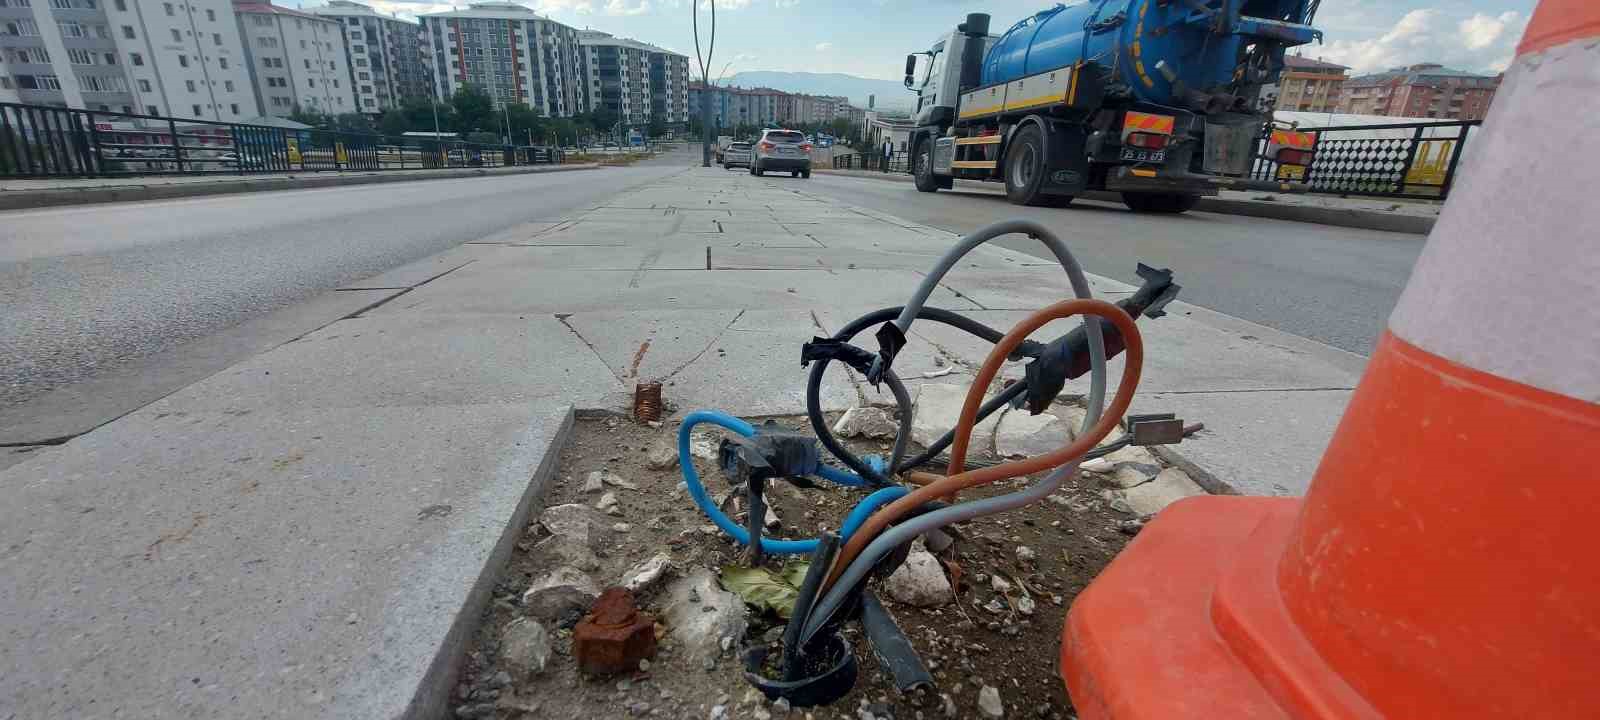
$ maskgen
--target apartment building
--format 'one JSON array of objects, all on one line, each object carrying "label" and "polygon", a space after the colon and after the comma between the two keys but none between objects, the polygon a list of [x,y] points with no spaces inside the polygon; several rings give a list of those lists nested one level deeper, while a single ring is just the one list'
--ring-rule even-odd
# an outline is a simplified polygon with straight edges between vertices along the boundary
[{"label": "apartment building", "polygon": [[350,82],[343,24],[337,21],[265,2],[235,0],[234,8],[257,100],[263,115],[281,117],[293,114],[297,109],[314,110],[329,114],[353,113],[357,106]]},{"label": "apartment building", "polygon": [[582,60],[582,85],[587,96],[586,106],[590,109],[603,108],[615,114],[625,127],[641,128],[656,120],[670,126],[688,121],[688,57],[649,44],[596,31],[585,31],[578,34]]},{"label": "apartment building", "polygon": [[1263,97],[1272,97],[1275,110],[1311,112],[1333,112],[1339,102],[1346,79],[1346,66],[1288,54],[1284,59],[1285,68],[1276,84],[1264,87],[1262,91]]},{"label": "apartment building", "polygon": [[[731,128],[742,124],[760,127],[783,124],[823,124],[842,118],[855,125],[862,125],[866,122],[865,111],[850,105],[847,98],[840,96],[817,96],[785,92],[768,88],[714,87],[710,88],[713,122],[718,128]],[[708,92],[702,83],[691,82],[686,95],[691,116],[699,118],[701,98]]]},{"label": "apartment building", "polygon": [[1339,112],[1403,117],[1463,120],[1479,120],[1484,118],[1501,81],[1501,76],[1486,76],[1447,68],[1437,64],[1425,63],[1349,79],[1345,83],[1337,108]]},{"label": "apartment building", "polygon": [[538,15],[522,4],[502,2],[471,3],[467,9],[421,15],[424,41],[432,49],[434,89],[438,96],[445,99],[467,84],[480,87],[489,94],[497,108],[510,104],[526,105],[548,117],[567,117],[587,109],[588,94],[580,91],[580,52],[578,30]]},{"label": "apartment building", "polygon": [[0,0],[0,98],[25,103],[225,121],[241,120],[258,114],[238,31],[229,0],[176,0],[169,2],[130,0]]},{"label": "apartment building", "polygon": [[317,15],[334,19],[344,25],[347,52],[346,64],[350,69],[350,82],[355,91],[356,103],[360,112],[374,114],[402,106],[407,100],[432,98],[434,94],[431,45],[423,41],[422,25],[381,14],[366,5],[348,0],[332,0],[328,5],[311,10]]}]

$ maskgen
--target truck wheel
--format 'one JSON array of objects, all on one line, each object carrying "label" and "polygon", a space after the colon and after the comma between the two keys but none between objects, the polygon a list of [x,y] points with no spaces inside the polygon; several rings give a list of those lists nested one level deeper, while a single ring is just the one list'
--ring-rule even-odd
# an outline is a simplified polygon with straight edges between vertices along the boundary
[{"label": "truck wheel", "polygon": [[1012,204],[1027,205],[1041,205],[1048,196],[1040,192],[1045,174],[1045,157],[1041,132],[1037,126],[1031,124],[1016,132],[1006,153],[1004,177],[1007,198]]},{"label": "truck wheel", "polygon": [[918,148],[914,156],[914,185],[918,191],[927,193],[936,192],[940,187],[938,179],[933,173],[930,147],[931,143],[925,142],[919,144]]},{"label": "truck wheel", "polygon": [[1195,207],[1200,196],[1172,193],[1136,193],[1126,192],[1121,194],[1124,202],[1132,211],[1143,213],[1176,214],[1185,212]]}]

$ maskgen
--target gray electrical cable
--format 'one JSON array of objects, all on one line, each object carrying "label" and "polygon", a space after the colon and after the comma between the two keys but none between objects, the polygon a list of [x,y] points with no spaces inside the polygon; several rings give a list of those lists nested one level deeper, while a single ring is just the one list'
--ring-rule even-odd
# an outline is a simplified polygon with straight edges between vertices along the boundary
[{"label": "gray electrical cable", "polygon": [[[1001,512],[1042,499],[1077,471],[1079,459],[1052,471],[1044,480],[1020,491],[990,498],[966,502],[917,516],[885,531],[872,541],[841,575],[823,599],[815,604],[802,636],[802,645],[810,639],[846,601],[857,585],[882,557],[895,548],[930,530],[984,515]],[[896,322],[902,333],[908,329],[923,304],[943,277],[967,252],[995,237],[1014,232],[1026,233],[1045,244],[1067,272],[1074,294],[1080,298],[1092,298],[1092,293],[1080,265],[1062,241],[1042,225],[1028,220],[1010,220],[988,225],[965,237],[940,259],[933,272],[926,276]],[[1098,421],[1103,410],[1107,370],[1103,338],[1098,318],[1085,317],[1084,321],[1090,351],[1091,385],[1085,416],[1080,432],[1087,433]]]}]

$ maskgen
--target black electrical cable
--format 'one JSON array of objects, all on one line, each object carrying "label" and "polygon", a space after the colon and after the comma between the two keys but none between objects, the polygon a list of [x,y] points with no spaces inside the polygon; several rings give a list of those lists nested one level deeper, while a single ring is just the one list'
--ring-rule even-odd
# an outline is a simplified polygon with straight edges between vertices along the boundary
[{"label": "black electrical cable", "polygon": [[[886,473],[879,473],[845,447],[833,434],[822,412],[820,396],[821,383],[830,358],[818,358],[809,375],[806,390],[808,418],[821,444],[851,470],[876,486],[885,486],[893,482],[888,477],[900,469],[922,464],[927,459],[914,463],[901,462],[903,441],[911,436],[912,406],[896,397],[900,415],[895,454]],[[922,307],[917,318],[949,325],[992,343],[998,342],[1005,333],[952,311],[933,307]],[[903,310],[903,306],[875,310],[847,324],[832,336],[833,341],[847,342],[868,327],[897,318]],[[1014,355],[1021,357],[1034,357],[1043,352],[1044,345],[1034,342],[1022,345]],[[953,441],[953,430],[942,437],[941,450]],[[979,418],[986,417],[997,409],[986,404]],[[858,372],[866,372],[866,367],[855,367]]]}]

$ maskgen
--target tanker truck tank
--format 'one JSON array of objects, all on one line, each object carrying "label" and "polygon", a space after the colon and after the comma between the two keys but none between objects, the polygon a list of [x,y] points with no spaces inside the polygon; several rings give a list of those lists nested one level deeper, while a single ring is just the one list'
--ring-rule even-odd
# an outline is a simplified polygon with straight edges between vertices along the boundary
[{"label": "tanker truck tank", "polygon": [[1187,108],[1206,113],[1246,109],[1263,83],[1272,81],[1281,69],[1284,48],[1320,39],[1320,32],[1309,26],[1317,0],[1086,0],[1068,5],[1058,4],[1020,21],[995,41],[983,61],[980,83],[984,87],[1012,81],[1055,69],[1093,62],[1109,73],[1108,84],[1126,89],[1134,101]]}]

